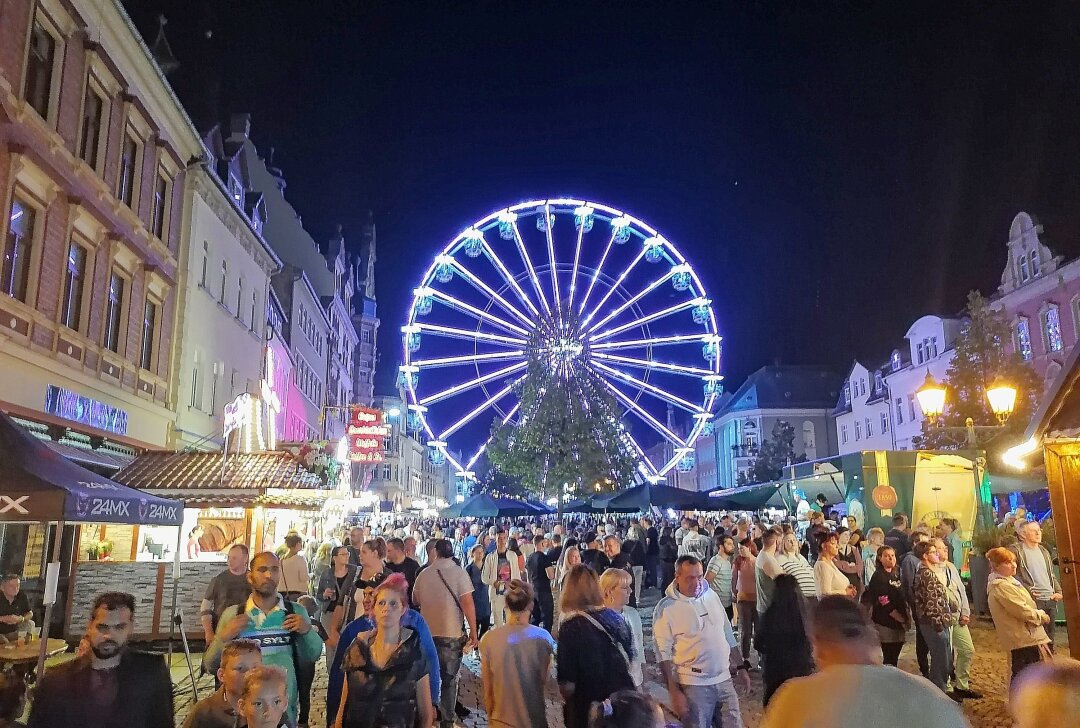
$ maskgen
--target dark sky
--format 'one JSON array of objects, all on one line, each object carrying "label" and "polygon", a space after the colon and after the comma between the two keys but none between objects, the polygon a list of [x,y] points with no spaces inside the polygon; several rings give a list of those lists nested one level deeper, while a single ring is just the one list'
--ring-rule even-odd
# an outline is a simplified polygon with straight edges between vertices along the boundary
[{"label": "dark sky", "polygon": [[392,382],[408,296],[437,249],[472,220],[519,200],[565,194],[604,201],[649,221],[679,246],[706,280],[720,321],[729,387],[766,362],[822,363],[843,371],[854,357],[883,360],[920,314],[957,312],[972,286],[991,294],[1000,280],[1009,222],[1021,208],[1038,216],[1056,253],[1080,254],[1080,3],[907,3],[719,2],[381,2],[125,0],[135,21],[152,39],[159,11],[169,15],[167,35],[183,67],[170,78],[200,125],[238,110],[253,114],[253,137],[265,155],[271,144],[288,182],[287,195],[317,239],[326,239],[338,221],[356,236],[366,208],[374,209],[379,243],[377,294],[383,329],[379,382]]}]

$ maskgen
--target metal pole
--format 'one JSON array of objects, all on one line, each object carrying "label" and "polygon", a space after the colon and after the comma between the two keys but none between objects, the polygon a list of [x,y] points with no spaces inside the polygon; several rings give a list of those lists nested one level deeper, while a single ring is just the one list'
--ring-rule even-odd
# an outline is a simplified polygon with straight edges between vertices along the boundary
[{"label": "metal pole", "polygon": [[45,597],[45,609],[40,639],[38,657],[35,670],[36,678],[40,679],[43,673],[47,647],[47,643],[54,605],[56,600],[56,589],[59,575],[60,559],[64,521],[60,519],[57,523],[53,541],[53,560],[48,565],[46,572]]},{"label": "metal pole", "polygon": [[181,524],[178,528],[177,546],[174,554],[173,575],[173,582],[169,626],[169,638],[167,650],[167,659],[170,671],[172,667],[171,661],[173,650],[173,644],[176,622],[176,607],[178,596],[178,591],[180,564],[183,533],[183,525]]}]

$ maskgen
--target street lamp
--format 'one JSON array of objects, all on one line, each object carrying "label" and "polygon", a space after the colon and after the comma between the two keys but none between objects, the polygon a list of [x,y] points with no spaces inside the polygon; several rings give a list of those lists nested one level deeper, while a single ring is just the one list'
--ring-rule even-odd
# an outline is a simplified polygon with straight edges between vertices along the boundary
[{"label": "street lamp", "polygon": [[[946,386],[937,382],[928,371],[926,378],[922,386],[916,392],[919,403],[931,426],[938,432],[952,437],[956,443],[974,451],[972,461],[972,471],[977,492],[982,486],[982,480],[979,473],[980,468],[985,469],[985,458],[978,456],[979,436],[983,434],[982,443],[984,445],[1003,431],[1006,422],[1014,411],[1017,394],[1017,389],[1006,382],[999,376],[985,391],[991,410],[998,420],[998,425],[975,425],[971,417],[967,418],[963,427],[945,426],[939,419],[944,411],[946,396]],[[990,518],[984,511],[986,507],[980,507],[979,512],[983,519]]]}]

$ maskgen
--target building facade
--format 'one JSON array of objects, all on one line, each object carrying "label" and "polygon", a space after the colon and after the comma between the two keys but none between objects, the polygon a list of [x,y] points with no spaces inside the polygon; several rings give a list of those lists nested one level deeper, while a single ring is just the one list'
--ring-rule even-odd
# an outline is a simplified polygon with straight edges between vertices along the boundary
[{"label": "building facade", "polygon": [[404,509],[410,508],[422,501],[429,507],[445,507],[438,505],[454,502],[457,491],[453,490],[449,463],[445,460],[441,463],[434,463],[429,456],[429,449],[407,431],[406,418],[407,406],[400,396],[375,395],[373,406],[383,412],[385,421],[390,427],[390,434],[384,442],[384,463],[374,465],[369,484],[369,490],[377,495],[381,501],[389,502]]},{"label": "building facade", "polygon": [[0,310],[0,408],[50,426],[58,443],[69,432],[81,433],[97,449],[112,442],[142,448],[162,448],[171,444],[175,410],[172,352],[176,338],[186,168],[203,152],[199,137],[119,3],[112,0],[10,0],[0,5],[0,208],[0,239],[4,245]]},{"label": "building facade", "polygon": [[890,413],[893,438],[892,450],[906,450],[915,449],[913,439],[922,434],[925,418],[919,406],[916,393],[923,384],[928,373],[938,382],[944,381],[955,352],[955,343],[960,331],[962,323],[960,319],[928,315],[920,318],[913,323],[905,335],[905,346],[893,352],[890,358],[889,371],[885,377],[886,387],[889,393]]},{"label": "building facade", "polygon": [[1062,256],[1054,254],[1041,238],[1045,230],[1029,213],[1019,212],[1010,225],[1007,247],[1007,258],[998,290],[991,302],[992,307],[1003,311],[1011,327],[1012,335],[1006,345],[1031,364],[1049,386],[1060,370],[1067,354],[1080,338],[1080,258],[1066,262]]},{"label": "building facade", "polygon": [[369,407],[374,401],[374,376],[378,358],[377,338],[380,321],[378,317],[375,292],[376,230],[370,211],[368,219],[362,230],[360,250],[364,251],[363,263],[356,268],[356,294],[353,298],[352,322],[358,338],[354,353],[353,371],[354,375],[353,394],[355,402]]},{"label": "building facade", "polygon": [[831,415],[838,398],[841,377],[825,369],[812,366],[775,365],[763,367],[749,376],[716,415],[714,430],[716,483],[709,490],[717,488],[733,488],[748,479],[763,442],[769,438],[776,423],[787,422],[795,431],[794,450],[796,455],[811,460],[837,454],[837,442],[834,419]]},{"label": "building facade", "polygon": [[864,450],[893,450],[893,435],[891,425],[890,395],[884,378],[893,364],[889,363],[868,368],[858,361],[854,362],[845,379],[837,406],[834,412],[839,454]]},{"label": "building facade", "polygon": [[244,206],[244,200],[229,193],[227,183],[241,176],[235,161],[211,151],[204,164],[189,168],[185,188],[185,258],[181,273],[181,307],[179,327],[186,334],[178,340],[175,352],[178,370],[174,400],[177,406],[175,449],[220,449],[223,444],[223,413],[225,406],[243,392],[261,398],[266,365],[267,321],[270,277],[282,264],[262,237],[263,222],[259,205]]}]

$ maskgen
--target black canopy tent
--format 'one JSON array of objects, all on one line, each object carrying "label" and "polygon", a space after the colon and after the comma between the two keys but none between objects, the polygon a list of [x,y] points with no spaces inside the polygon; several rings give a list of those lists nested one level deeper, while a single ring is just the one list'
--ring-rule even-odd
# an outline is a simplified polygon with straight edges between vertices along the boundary
[{"label": "black canopy tent", "polygon": [[0,411],[0,523],[56,523],[51,560],[47,567],[44,598],[45,608],[37,670],[38,677],[43,669],[46,645],[59,576],[61,541],[65,523],[111,523],[133,525],[181,526],[183,519],[183,505],[179,502],[150,495],[112,481],[67,460],[14,422],[8,415]]}]

